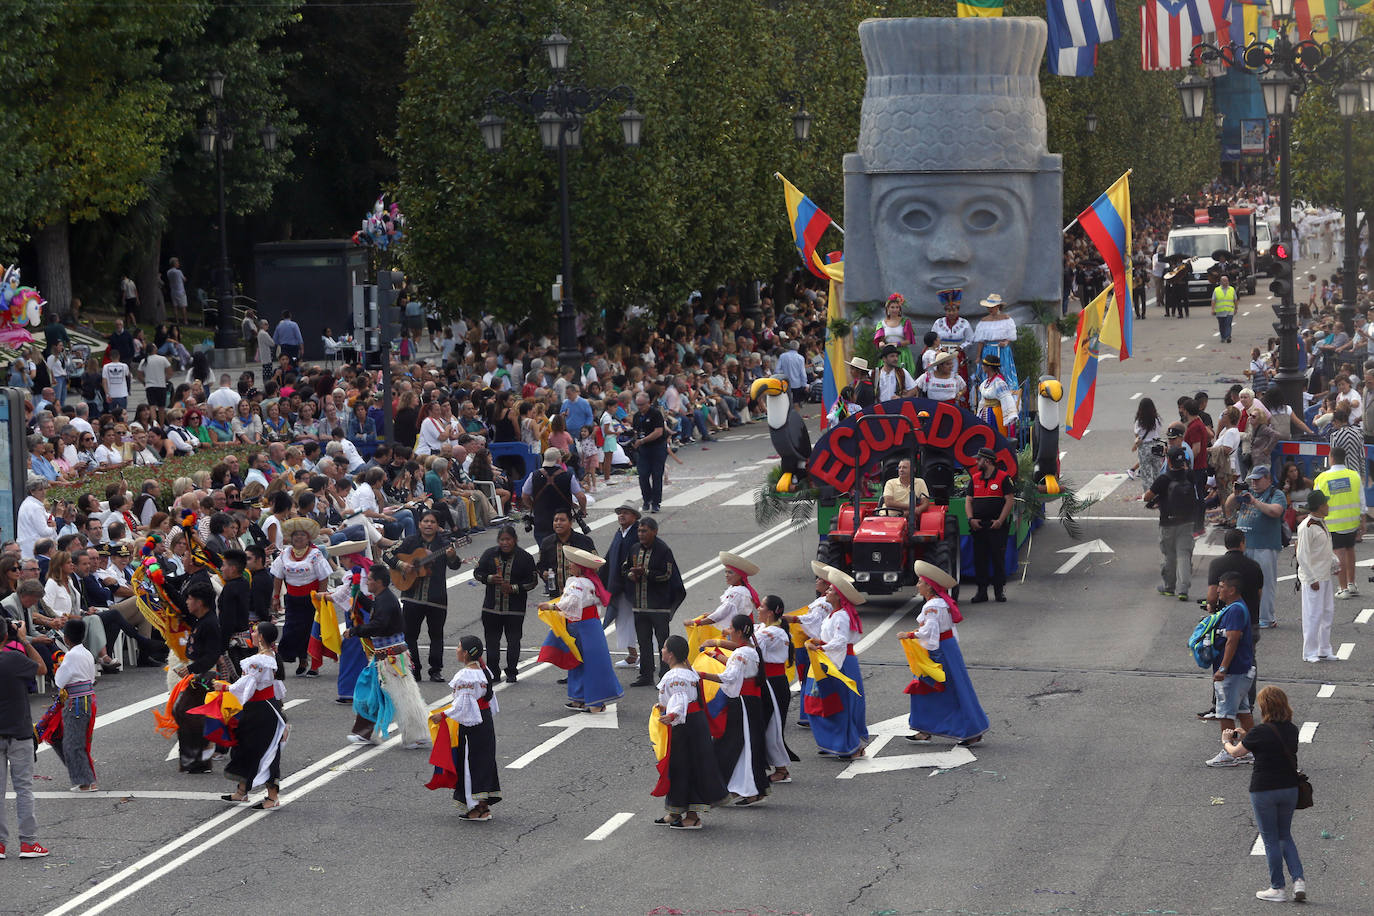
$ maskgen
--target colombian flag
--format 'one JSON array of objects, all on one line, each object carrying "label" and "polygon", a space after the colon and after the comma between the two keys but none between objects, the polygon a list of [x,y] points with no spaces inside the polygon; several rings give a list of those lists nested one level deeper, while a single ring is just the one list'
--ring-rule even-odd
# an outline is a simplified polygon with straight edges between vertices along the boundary
[{"label": "colombian flag", "polygon": [[783,183],[788,219],[795,243],[803,262],[812,273],[821,278],[834,279],[833,271],[827,269],[827,262],[816,250],[822,236],[833,223],[832,219],[779,173],[774,174]]},{"label": "colombian flag", "polygon": [[426,789],[435,790],[441,788],[454,789],[458,784],[458,774],[454,757],[454,750],[458,745],[459,722],[443,715],[437,724],[432,720],[428,723],[432,741],[431,753],[428,761],[434,768],[433,776],[425,785]]},{"label": "colombian flag", "polygon": [[333,600],[327,594],[313,593],[312,600],[316,611],[308,644],[307,650],[314,667],[318,668],[322,663],[325,656],[337,661],[341,647],[341,635]]},{"label": "colombian flag", "polygon": [[1080,313],[1075,346],[1075,357],[1066,400],[1067,407],[1064,420],[1065,432],[1077,439],[1081,439],[1091,421],[1094,403],[1100,335],[1102,330],[1104,304],[1110,290],[1109,286]]},{"label": "colombian flag", "polygon": [[1129,275],[1129,260],[1132,250],[1129,171],[1122,176],[1088,208],[1078,215],[1078,221],[1103,257],[1117,291],[1117,303],[1121,324],[1121,343],[1119,354],[1121,360],[1128,359],[1131,354],[1133,339],[1133,306],[1131,300],[1131,279]]},{"label": "colombian flag", "polygon": [[957,16],[961,18],[974,17],[1002,17],[1004,5],[1003,0],[968,0],[968,2],[956,2]]},{"label": "colombian flag", "polygon": [[569,631],[567,619],[558,611],[540,607],[537,616],[551,628],[540,649],[537,660],[551,664],[563,670],[571,670],[582,664],[582,658],[575,639]]}]

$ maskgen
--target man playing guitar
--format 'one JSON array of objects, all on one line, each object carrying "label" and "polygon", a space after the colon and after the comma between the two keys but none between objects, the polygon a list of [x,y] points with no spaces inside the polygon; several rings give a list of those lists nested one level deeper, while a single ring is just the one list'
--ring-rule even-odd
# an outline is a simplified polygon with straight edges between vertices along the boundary
[{"label": "man playing guitar", "polygon": [[441,538],[439,534],[440,522],[436,510],[423,511],[418,524],[418,531],[383,552],[382,563],[395,570],[394,581],[401,592],[405,639],[409,650],[416,680],[420,680],[420,664],[417,646],[422,624],[427,629],[429,640],[428,664],[430,681],[443,683],[444,627],[447,616],[447,571],[459,569],[463,563],[456,550],[459,539]]}]

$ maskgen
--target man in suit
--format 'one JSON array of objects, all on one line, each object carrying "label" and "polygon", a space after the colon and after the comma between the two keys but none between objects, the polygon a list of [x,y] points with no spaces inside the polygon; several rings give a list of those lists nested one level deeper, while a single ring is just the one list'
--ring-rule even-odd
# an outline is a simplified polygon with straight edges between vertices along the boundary
[{"label": "man in suit", "polygon": [[603,626],[609,628],[614,621],[616,625],[616,641],[619,649],[627,653],[626,658],[615,663],[616,667],[633,668],[639,666],[632,606],[628,590],[631,584],[622,574],[622,565],[639,541],[637,528],[641,513],[628,500],[615,510],[619,528],[613,535],[605,556],[607,562],[600,576],[612,597],[603,619]]}]

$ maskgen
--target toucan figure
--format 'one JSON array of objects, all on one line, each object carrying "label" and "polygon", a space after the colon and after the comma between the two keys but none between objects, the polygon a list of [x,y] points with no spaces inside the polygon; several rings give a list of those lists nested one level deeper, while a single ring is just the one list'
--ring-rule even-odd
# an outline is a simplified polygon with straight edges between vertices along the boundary
[{"label": "toucan figure", "polygon": [[792,408],[788,382],[780,377],[759,378],[751,385],[750,400],[764,398],[771,442],[780,459],[782,473],[775,488],[779,493],[801,488],[799,478],[805,475],[811,449],[809,434],[800,412]]},{"label": "toucan figure", "polygon": [[1059,473],[1059,441],[1064,392],[1062,384],[1054,377],[1046,376],[1041,379],[1038,389],[1036,424],[1033,431],[1034,479],[1038,489],[1047,495],[1054,496],[1060,494]]}]

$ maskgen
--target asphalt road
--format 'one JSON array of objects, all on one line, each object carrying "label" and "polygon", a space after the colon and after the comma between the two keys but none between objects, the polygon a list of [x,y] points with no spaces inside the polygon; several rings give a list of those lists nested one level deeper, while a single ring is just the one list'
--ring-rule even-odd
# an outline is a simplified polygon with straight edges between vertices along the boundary
[{"label": "asphalt road", "polygon": [[[504,797],[489,824],[460,823],[445,792],[428,792],[425,752],[347,745],[351,710],[335,705],[332,677],[287,682],[294,732],[285,753],[284,807],[273,813],[226,808],[216,797],[230,788],[221,777],[178,776],[146,708],[165,690],[160,671],[140,670],[101,679],[95,753],[103,794],[70,796],[64,772],[49,750],[39,755],[41,840],[54,851],[47,860],[0,862],[0,912],[178,914],[192,908],[268,908],[280,912],[341,912],[354,907],[467,914],[590,913],[602,914],[1233,913],[1262,907],[1252,894],[1267,883],[1247,798],[1248,767],[1212,771],[1201,764],[1217,750],[1217,727],[1193,716],[1208,705],[1208,683],[1183,645],[1198,616],[1196,606],[1159,598],[1155,518],[1139,502],[1140,484],[1122,476],[1133,460],[1129,427],[1138,393],[1164,406],[1202,387],[1220,398],[1272,321],[1263,295],[1242,299],[1232,346],[1217,343],[1212,319],[1164,320],[1157,313],[1136,327],[1136,357],[1100,368],[1096,420],[1083,441],[1066,440],[1064,470],[1071,483],[1102,495],[1083,520],[1084,534],[1111,552],[1085,552],[1054,521],[1037,531],[1008,603],[966,607],[960,642],[993,728],[971,752],[906,744],[907,671],[894,633],[912,625],[910,595],[861,607],[866,637],[860,651],[875,742],[868,762],[850,764],[817,757],[809,735],[792,725],[787,738],[804,759],[762,807],[712,812],[699,834],[661,830],[645,724],[654,692],[636,688],[604,719],[567,714],[555,671],[532,663],[544,628],[532,617],[526,628],[527,663],[519,684],[502,686],[497,731]],[[1266,632],[1259,650],[1260,677],[1289,691],[1297,721],[1317,723],[1300,756],[1316,787],[1317,807],[1298,814],[1294,827],[1314,906],[1339,913],[1368,911],[1370,702],[1374,647],[1357,618],[1370,598],[1339,602],[1333,642],[1350,645],[1349,660],[1314,666],[1301,662],[1296,594],[1282,584],[1278,630]],[[712,608],[723,584],[716,551],[750,552],[763,569],[755,585],[797,607],[809,599],[814,527],[759,529],[744,495],[762,478],[771,451],[763,424],[754,424],[672,466],[661,531],[690,575],[685,616]],[[462,581],[451,587],[447,641],[477,630],[477,589]],[[600,493],[591,514],[598,546],[606,543],[611,506],[637,490],[632,480]],[[424,684],[427,701],[444,699],[443,685]]]}]

